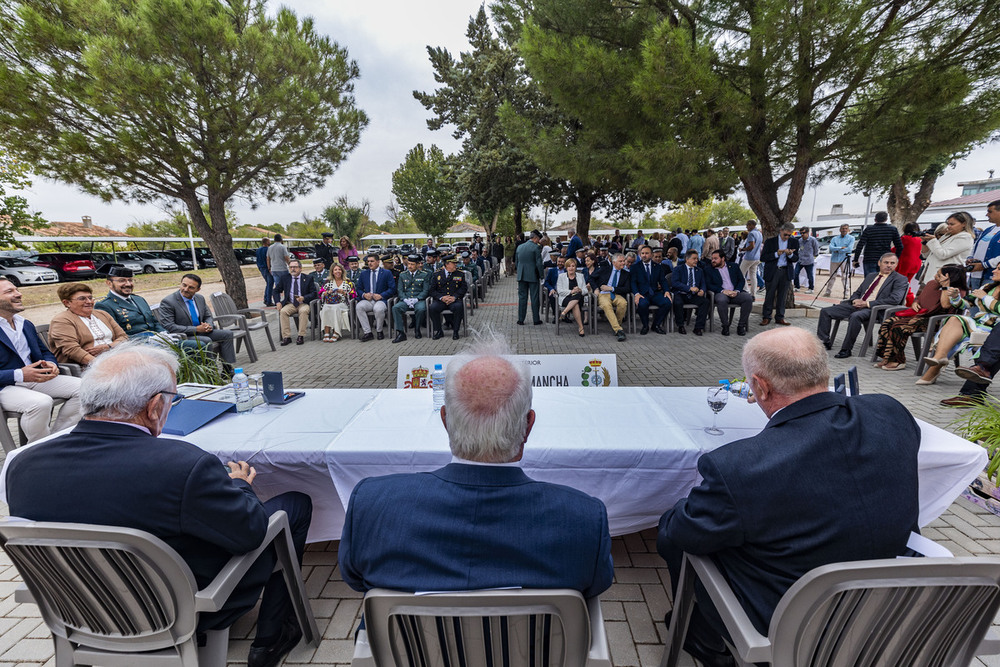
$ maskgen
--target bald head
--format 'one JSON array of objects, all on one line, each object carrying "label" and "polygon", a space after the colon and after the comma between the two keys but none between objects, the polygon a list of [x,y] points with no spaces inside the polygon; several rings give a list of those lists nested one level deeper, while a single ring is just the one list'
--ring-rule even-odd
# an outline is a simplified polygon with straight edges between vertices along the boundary
[{"label": "bald head", "polygon": [[[755,396],[770,393],[780,398],[781,404],[775,410],[810,394],[828,390],[829,372],[826,350],[815,335],[796,327],[768,330],[755,336],[743,347],[742,362],[745,375],[753,383]],[[766,392],[758,391],[757,386],[761,386],[766,383]],[[762,406],[767,413],[766,401],[761,401]]]}]

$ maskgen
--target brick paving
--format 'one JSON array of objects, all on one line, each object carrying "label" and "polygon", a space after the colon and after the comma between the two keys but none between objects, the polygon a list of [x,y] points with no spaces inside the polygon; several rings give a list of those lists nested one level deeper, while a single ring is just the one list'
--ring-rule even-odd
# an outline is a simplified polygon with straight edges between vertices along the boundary
[{"label": "brick paving", "polygon": [[[713,386],[719,378],[741,376],[740,353],[744,339],[736,336],[722,337],[718,330],[700,337],[671,333],[666,336],[630,334],[626,342],[617,343],[605,322],[597,335],[577,336],[573,325],[563,326],[557,338],[553,324],[516,326],[516,282],[506,277],[492,289],[470,321],[470,329],[489,327],[507,336],[516,353],[617,353],[619,383],[626,386]],[[664,615],[670,608],[669,577],[663,560],[656,554],[654,529],[614,538],[615,583],[601,598],[614,665],[622,667],[656,667],[663,653]],[[463,341],[414,339],[392,346],[390,333],[385,340],[362,343],[348,338],[333,344],[311,341],[270,351],[263,331],[253,335],[260,362],[244,366],[250,371],[282,369],[287,387],[394,387],[397,355],[451,354],[461,348]],[[302,571],[323,638],[318,648],[297,647],[288,657],[285,664],[348,665],[353,651],[353,635],[359,619],[361,595],[349,589],[340,578],[337,563],[337,541],[309,545]],[[15,604],[12,594],[19,577],[5,554],[0,553],[0,666],[52,664],[52,644],[35,606]],[[915,416],[946,429],[958,413],[938,406],[938,400],[956,393],[962,381],[947,371],[935,386],[915,387],[912,370],[888,374],[855,357],[841,361],[831,357],[830,363],[833,373],[843,372],[853,365],[858,367],[862,391],[891,394],[906,404]],[[1000,518],[960,498],[923,532],[960,556],[1000,553]],[[251,612],[232,628],[228,659],[231,664],[244,664],[256,620]],[[816,319],[801,314],[788,317],[792,324],[814,331]],[[262,280],[248,280],[250,297],[260,299]],[[1000,655],[974,661],[974,665],[1000,665]],[[760,331],[757,317],[751,319],[750,336]],[[276,321],[270,327],[277,342],[278,334]],[[685,655],[683,665],[695,664]],[[243,352],[237,361],[248,361]]]}]

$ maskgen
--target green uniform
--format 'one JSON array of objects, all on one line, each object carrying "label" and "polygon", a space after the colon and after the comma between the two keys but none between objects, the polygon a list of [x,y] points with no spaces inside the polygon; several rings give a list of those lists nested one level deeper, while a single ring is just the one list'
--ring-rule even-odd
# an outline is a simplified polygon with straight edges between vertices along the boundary
[{"label": "green uniform", "polygon": [[412,274],[408,271],[404,271],[399,276],[397,282],[397,293],[398,301],[393,305],[392,312],[394,324],[394,328],[398,331],[405,333],[406,313],[410,307],[405,303],[404,299],[417,299],[416,303],[412,307],[415,313],[415,329],[419,331],[426,319],[426,301],[430,288],[430,274],[423,271],[418,271]]}]

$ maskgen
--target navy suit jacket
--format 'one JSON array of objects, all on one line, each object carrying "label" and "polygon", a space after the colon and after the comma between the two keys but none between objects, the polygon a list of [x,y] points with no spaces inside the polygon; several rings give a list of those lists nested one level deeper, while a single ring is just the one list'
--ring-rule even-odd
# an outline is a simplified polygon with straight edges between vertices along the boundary
[{"label": "navy suit jacket", "polygon": [[[767,239],[763,242],[761,253],[761,260],[764,264],[763,277],[766,283],[774,277],[778,269],[778,258],[777,254],[778,246],[778,236],[774,236]],[[787,248],[795,251],[785,259],[787,262],[785,268],[787,272],[787,278],[792,279],[794,272],[794,266],[798,259],[799,240],[795,237],[789,237]]]},{"label": "navy suit jacket", "polygon": [[[317,288],[313,279],[304,273],[299,275],[301,295],[304,299],[304,303],[308,304],[318,297]],[[283,295],[282,304],[287,305],[291,304],[291,297],[292,277],[290,273],[282,273],[280,280],[280,291]]]},{"label": "navy suit jacket", "polygon": [[681,263],[671,272],[671,288],[673,292],[680,294],[688,294],[690,291],[688,282],[689,280],[689,270],[694,272],[694,286],[704,291],[707,291],[704,271],[700,266],[688,267],[685,263]]},{"label": "navy suit jacket", "polygon": [[[601,265],[590,278],[588,285],[594,294],[599,294],[601,285],[610,285],[614,268],[612,264],[608,263]],[[619,295],[627,298],[631,293],[631,282],[632,278],[629,270],[623,267],[619,273],[618,281],[614,291],[616,295]]]},{"label": "navy suit jacket", "polygon": [[[722,280],[720,270],[714,267],[710,266],[705,269],[706,283],[709,291],[715,293],[719,293],[724,289]],[[745,287],[746,281],[737,264],[731,262],[727,262],[726,267],[735,291],[743,291]]]},{"label": "navy suit jacket", "polygon": [[647,275],[644,264],[640,261],[633,264],[631,268],[631,280],[633,293],[639,294],[648,299],[654,294],[658,294],[662,296],[665,292],[670,291],[668,276],[664,271],[662,266],[650,261],[650,274]]},{"label": "navy suit jacket", "polygon": [[[382,299],[386,301],[396,295],[396,287],[395,280],[390,270],[379,267],[375,282],[375,288],[374,292],[381,295]],[[371,285],[371,275],[372,271],[369,269],[363,269],[359,280],[354,284],[360,300],[362,294],[372,292]]]},{"label": "navy suit jacket", "polygon": [[[0,380],[0,387],[7,386],[15,384],[14,371],[24,368],[25,364],[13,345],[6,333],[0,330]],[[23,334],[29,346],[31,363],[42,360],[56,364],[57,360],[39,336],[35,327],[30,321],[24,320]]]},{"label": "navy suit jacket", "polygon": [[557,266],[547,269],[543,287],[544,293],[547,294],[552,290],[556,290],[556,284],[560,271]]},{"label": "navy suit jacket", "polygon": [[564,252],[564,257],[568,258],[575,257],[576,251],[583,247],[583,243],[578,235],[574,235],[572,239],[570,239]]},{"label": "navy suit jacket", "polygon": [[828,391],[798,400],[775,415],[760,434],[725,445],[699,457],[698,469],[704,480],[660,519],[657,542],[659,551],[669,561],[679,551],[714,557],[757,630],[765,634],[776,604],[788,588],[806,572],[824,564],[865,559],[892,558],[905,553],[909,533],[918,531],[918,490],[917,457],[921,434],[917,424],[905,407],[889,396],[872,394],[848,398]]},{"label": "navy suit jacket", "polygon": [[587,598],[597,595],[612,585],[613,571],[606,509],[601,501],[569,487],[534,481],[518,467],[484,466],[454,463],[432,472],[393,475],[363,479],[354,489],[348,507],[338,554],[342,578],[355,590],[364,591],[379,587],[407,591],[454,591],[516,586],[527,588],[568,588],[578,590]]}]

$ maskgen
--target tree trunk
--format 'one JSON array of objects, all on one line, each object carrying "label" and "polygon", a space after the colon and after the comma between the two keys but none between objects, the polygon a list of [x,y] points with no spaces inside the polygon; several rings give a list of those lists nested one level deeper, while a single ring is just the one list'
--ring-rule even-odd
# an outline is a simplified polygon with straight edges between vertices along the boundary
[{"label": "tree trunk", "polygon": [[521,205],[517,204],[514,208],[514,230],[515,236],[519,234],[523,233],[523,209]]},{"label": "tree trunk", "polygon": [[240,263],[233,252],[232,238],[229,232],[225,212],[225,201],[217,197],[209,196],[209,213],[211,224],[206,220],[198,196],[193,194],[185,200],[189,214],[196,231],[206,242],[213,255],[225,286],[225,291],[234,301],[238,309],[246,308],[248,304],[245,282]]},{"label": "tree trunk", "polygon": [[597,198],[595,193],[592,189],[577,188],[576,199],[577,218],[576,231],[577,234],[585,244],[589,244],[589,236],[593,205]]},{"label": "tree trunk", "polygon": [[919,183],[916,193],[911,201],[906,183],[901,179],[893,183],[889,190],[887,205],[888,214],[891,222],[901,231],[905,225],[911,222],[915,222],[929,205],[938,176],[934,171],[929,171],[924,174]]}]

